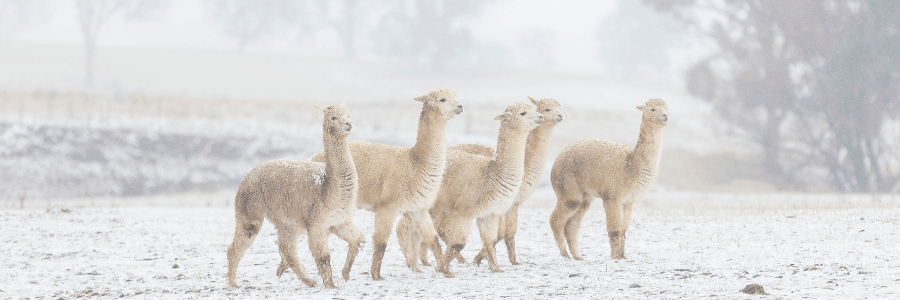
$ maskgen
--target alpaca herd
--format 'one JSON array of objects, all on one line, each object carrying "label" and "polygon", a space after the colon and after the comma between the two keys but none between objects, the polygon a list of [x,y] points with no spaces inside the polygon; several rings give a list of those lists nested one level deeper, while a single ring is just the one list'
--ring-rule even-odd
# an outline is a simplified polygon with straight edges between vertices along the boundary
[{"label": "alpaca herd", "polygon": [[[325,287],[334,288],[327,238],[332,233],[347,242],[349,247],[342,275],[348,281],[354,260],[365,238],[351,221],[357,208],[375,213],[371,275],[373,280],[383,280],[380,270],[391,231],[397,218],[396,232],[407,266],[420,273],[419,264],[430,266],[427,256],[429,249],[435,260],[435,270],[447,277],[455,276],[450,270],[450,261],[466,262],[459,252],[466,246],[473,219],[482,238],[482,250],[472,259],[476,265],[486,258],[491,272],[502,272],[497,263],[495,245],[501,240],[505,241],[510,263],[518,265],[515,253],[515,237],[519,207],[536,189],[547,161],[553,129],[564,119],[558,102],[552,99],[537,100],[528,96],[532,104],[512,104],[494,118],[500,125],[496,147],[477,144],[446,145],[445,130],[448,121],[464,111],[454,92],[442,88],[413,99],[422,103],[416,142],[412,148],[348,140],[352,126],[345,106],[316,107],[323,117],[324,149],[307,161],[284,159],[268,161],[251,170],[240,184],[235,200],[235,234],[228,250],[228,286],[237,287],[236,272],[241,258],[258,234],[264,219],[270,219],[277,231],[277,241],[281,262],[276,272],[279,277],[289,268],[308,286],[317,285],[297,259],[297,238],[305,231],[308,235],[309,248]],[[635,148],[612,142],[593,139],[580,140],[566,147],[555,160],[551,172],[551,182],[558,199],[549,222],[561,255],[579,260],[578,237],[581,221],[594,198],[602,198],[606,219],[612,259],[623,259],[625,235],[630,222],[632,205],[643,197],[658,176],[662,131],[668,122],[667,104],[659,99],[652,99],[637,108],[643,112],[638,142]],[[447,246],[442,250],[440,240]]]}]

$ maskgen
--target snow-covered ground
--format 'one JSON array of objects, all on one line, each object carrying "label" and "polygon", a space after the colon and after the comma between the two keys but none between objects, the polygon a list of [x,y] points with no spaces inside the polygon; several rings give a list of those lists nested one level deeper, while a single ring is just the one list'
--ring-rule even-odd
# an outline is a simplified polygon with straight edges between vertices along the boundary
[{"label": "snow-covered ground", "polygon": [[[777,204],[753,208],[704,208],[677,209],[651,201],[635,210],[626,248],[627,261],[610,260],[603,212],[598,204],[586,217],[581,233],[581,249],[586,261],[576,261],[560,257],[547,222],[551,209],[546,206],[529,206],[520,212],[520,227],[517,238],[520,266],[509,265],[503,245],[498,246],[498,257],[503,273],[491,273],[485,265],[451,264],[457,278],[446,278],[429,267],[416,274],[406,268],[395,238],[390,241],[382,271],[385,281],[372,281],[367,273],[371,260],[371,244],[365,245],[356,262],[349,282],[339,278],[347,245],[335,237],[330,238],[337,291],[323,288],[303,236],[300,241],[300,260],[320,285],[306,288],[290,271],[279,279],[274,273],[280,260],[275,243],[275,231],[268,222],[241,262],[237,277],[242,290],[225,286],[225,251],[233,233],[233,208],[225,207],[227,199],[205,203],[213,207],[149,206],[85,207],[75,205],[0,211],[0,299],[117,298],[140,299],[214,299],[235,298],[258,299],[314,298],[323,299],[396,298],[450,298],[481,299],[512,298],[765,299],[861,299],[865,298],[894,299],[900,297],[900,214],[895,196],[878,204],[861,205],[852,209],[782,208]],[[354,221],[371,239],[373,214],[359,210]],[[157,199],[166,203],[193,203],[206,198],[187,195],[174,195]],[[481,245],[475,229],[463,254],[470,261]],[[761,284],[769,295],[749,295],[738,292],[750,283]],[[225,198],[220,193],[208,199]],[[119,203],[136,203],[121,199]]]}]

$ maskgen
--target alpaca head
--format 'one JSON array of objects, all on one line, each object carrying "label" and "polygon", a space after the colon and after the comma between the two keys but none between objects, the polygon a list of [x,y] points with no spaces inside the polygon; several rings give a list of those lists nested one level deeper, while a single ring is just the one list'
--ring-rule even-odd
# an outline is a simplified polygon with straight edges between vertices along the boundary
[{"label": "alpaca head", "polygon": [[544,118],[542,114],[538,113],[532,105],[520,103],[508,106],[504,112],[493,119],[496,120],[501,121],[501,127],[509,127],[519,131],[530,131],[538,127],[542,123],[544,122]]},{"label": "alpaca head", "polygon": [[545,119],[547,125],[555,125],[563,121],[563,117],[560,111],[560,104],[556,100],[544,98],[546,99],[537,100],[529,96],[528,95],[529,100],[537,107],[537,112],[543,115],[544,121]]},{"label": "alpaca head", "polygon": [[336,106],[321,107],[314,104],[317,110],[319,110],[324,117],[323,122],[323,128],[330,134],[336,136],[344,136],[349,135],[352,128],[352,124],[349,118],[349,113],[342,102],[340,105]]},{"label": "alpaca head", "polygon": [[643,112],[642,122],[650,122],[647,124],[655,125],[659,127],[663,127],[667,124],[668,118],[668,108],[667,103],[660,99],[650,99],[643,105],[637,106],[637,109]]},{"label": "alpaca head", "polygon": [[440,89],[429,92],[428,94],[413,98],[416,101],[423,102],[423,112],[428,111],[436,113],[446,119],[450,119],[462,113],[463,109],[462,105],[456,100],[456,94],[448,89]]}]

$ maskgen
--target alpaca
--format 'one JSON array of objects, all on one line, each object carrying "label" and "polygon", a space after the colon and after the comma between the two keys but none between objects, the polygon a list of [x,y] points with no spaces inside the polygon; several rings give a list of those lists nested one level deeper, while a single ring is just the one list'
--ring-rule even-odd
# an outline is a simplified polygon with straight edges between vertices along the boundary
[{"label": "alpaca", "polygon": [[[463,111],[462,106],[456,100],[456,94],[450,90],[442,89],[433,91],[413,99],[423,103],[423,108],[420,114],[416,144],[411,148],[364,142],[350,142],[350,148],[359,176],[359,192],[357,207],[375,212],[375,229],[373,239],[374,249],[370,274],[374,280],[383,280],[380,271],[383,258],[394,221],[401,212],[413,219],[417,227],[427,241],[434,246],[434,256],[441,257],[437,234],[427,209],[431,207],[438,192],[445,171],[446,159],[445,127],[448,121]],[[325,154],[321,152],[310,159],[314,161],[325,161]]]},{"label": "alpaca", "polygon": [[288,266],[308,287],[316,285],[296,257],[296,244],[298,236],[304,232],[308,233],[309,247],[326,288],[335,288],[330,262],[330,252],[326,241],[330,232],[349,242],[349,250],[342,276],[347,279],[353,262],[364,237],[351,221],[356,209],[358,182],[356,171],[347,138],[352,127],[346,108],[342,105],[323,108],[316,106],[324,115],[323,128],[324,150],[326,156],[325,163],[285,159],[272,160],[259,165],[248,173],[240,185],[235,200],[236,225],[233,241],[227,249],[228,265],[227,279],[230,286],[237,287],[235,280],[237,267],[244,253],[257,237],[264,219],[269,219],[277,228],[279,252],[284,268],[279,267],[279,277]]},{"label": "alpaca", "polygon": [[[543,123],[543,116],[535,111],[530,104],[518,104],[510,106],[494,119],[502,122],[498,136],[497,151],[494,157],[471,154],[461,151],[449,150],[447,169],[434,206],[429,210],[440,236],[449,247],[443,257],[435,255],[439,269],[448,277],[455,277],[449,270],[449,263],[466,244],[472,220],[476,218],[492,272],[502,272],[497,265],[493,247],[496,243],[497,220],[496,216],[507,212],[521,183],[524,174],[525,144],[529,132]],[[405,214],[398,229],[398,238],[408,264],[415,264],[415,257],[419,255],[414,247],[408,247],[420,242],[422,250],[439,245],[404,239],[417,237],[415,233],[405,232],[414,229],[413,220]],[[424,260],[424,254],[420,258]]]},{"label": "alpaca", "polygon": [[[497,235],[497,242],[503,240],[506,245],[509,261],[514,265],[520,265],[516,258],[514,238],[517,230],[517,219],[519,206],[532,195],[536,188],[544,171],[548,154],[551,137],[554,129],[563,119],[558,101],[551,99],[543,99],[539,101],[529,96],[530,101],[537,106],[537,111],[543,115],[545,122],[529,133],[526,144],[525,159],[524,165],[525,173],[522,184],[510,209],[504,214],[498,216],[499,223]],[[493,156],[494,148],[479,144],[461,144],[449,148],[456,150],[487,156]],[[488,253],[483,250],[472,260],[477,266]],[[456,259],[465,262],[460,255]]]},{"label": "alpaca", "polygon": [[634,149],[624,145],[608,141],[593,139],[580,140],[566,147],[556,159],[551,171],[551,184],[557,196],[557,204],[550,218],[550,223],[555,240],[562,256],[567,257],[565,240],[574,260],[584,260],[579,254],[578,241],[578,233],[584,216],[594,198],[602,198],[605,214],[612,259],[625,259],[624,251],[625,237],[630,223],[633,204],[644,196],[648,189],[657,179],[662,148],[662,132],[668,121],[667,113],[668,105],[661,99],[652,99],[637,108],[643,112],[638,140]]}]

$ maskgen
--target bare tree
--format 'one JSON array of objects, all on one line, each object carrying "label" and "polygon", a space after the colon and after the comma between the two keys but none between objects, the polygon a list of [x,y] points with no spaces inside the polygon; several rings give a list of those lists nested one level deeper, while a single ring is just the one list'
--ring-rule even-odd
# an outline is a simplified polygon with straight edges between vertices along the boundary
[{"label": "bare tree", "polygon": [[370,24],[371,18],[376,16],[380,13],[377,1],[349,0],[317,0],[312,3],[315,10],[316,21],[321,24],[334,30],[342,44],[344,58],[355,59],[358,54],[358,41],[359,37],[366,34],[366,31]]},{"label": "bare tree", "polygon": [[473,43],[468,27],[462,22],[477,15],[487,2],[474,0],[387,0],[388,11],[383,18],[377,36],[376,46],[379,52],[385,56],[399,58],[429,65],[437,69],[442,69],[451,64],[464,63],[470,56]]},{"label": "bare tree", "polygon": [[809,85],[811,91],[809,97],[803,97],[797,107],[804,128],[812,128],[811,124],[822,123],[827,124],[826,130],[807,130],[802,137],[832,174],[833,187],[847,191],[874,192],[888,192],[900,190],[900,163],[897,155],[900,151],[890,140],[897,140],[898,136],[886,136],[882,134],[884,126],[890,122],[900,122],[900,31],[900,3],[893,1],[856,1],[840,3],[835,7],[825,7],[836,17],[822,26],[829,31],[821,30],[826,36],[838,34],[842,39],[831,44],[807,40],[807,44],[819,44],[823,50],[807,51],[807,55],[822,61],[815,78]]},{"label": "bare tree", "polygon": [[114,16],[119,15],[123,16],[127,20],[132,20],[141,18],[151,14],[163,11],[168,1],[166,0],[75,0],[80,25],[85,46],[86,63],[85,86],[89,87],[93,85],[94,70],[94,55],[96,47],[98,34],[105,24]]},{"label": "bare tree", "polygon": [[688,90],[694,95],[714,104],[717,111],[739,131],[744,133],[763,148],[763,164],[772,181],[783,187],[801,188],[810,183],[823,183],[837,190],[859,192],[888,192],[900,188],[900,161],[896,154],[900,151],[882,131],[886,124],[900,122],[900,1],[830,1],[805,0],[789,1],[761,0],[726,1],[690,0],[676,2],[649,0],[660,10],[669,12],[695,26],[703,26],[698,18],[687,17],[690,10],[702,10],[716,18],[705,29],[709,37],[716,41],[720,51],[691,67],[687,75]]},{"label": "bare tree", "polygon": [[652,7],[639,1],[620,0],[616,12],[601,21],[596,37],[599,43],[599,53],[606,71],[613,75],[625,80],[631,80],[637,77],[663,79],[671,75],[671,64],[667,53],[674,48],[683,46],[687,38],[686,32],[679,27],[675,19],[669,15],[656,12]]},{"label": "bare tree", "polygon": [[48,20],[52,10],[50,1],[46,0],[0,0],[0,42],[7,41],[11,36],[20,31]]},{"label": "bare tree", "polygon": [[281,32],[286,32],[292,25],[299,25],[303,28],[307,23],[308,17],[305,13],[309,6],[308,1],[300,0],[208,0],[207,3],[212,6],[213,16],[216,21],[220,22],[224,33],[237,39],[237,53],[243,53],[246,46],[261,38]]}]

